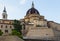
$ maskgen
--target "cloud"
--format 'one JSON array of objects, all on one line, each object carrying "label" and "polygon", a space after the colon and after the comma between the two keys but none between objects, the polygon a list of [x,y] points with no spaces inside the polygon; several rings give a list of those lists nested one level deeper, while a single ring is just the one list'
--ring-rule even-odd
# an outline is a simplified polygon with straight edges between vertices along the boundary
[{"label": "cloud", "polygon": [[20,0],[20,4],[25,4],[26,2],[26,0]]}]

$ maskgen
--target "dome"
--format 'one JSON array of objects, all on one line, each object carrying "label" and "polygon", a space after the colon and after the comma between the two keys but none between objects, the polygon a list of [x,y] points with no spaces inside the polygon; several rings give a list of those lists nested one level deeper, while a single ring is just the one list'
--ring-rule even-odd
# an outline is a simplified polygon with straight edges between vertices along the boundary
[{"label": "dome", "polygon": [[32,2],[32,8],[31,8],[27,11],[26,15],[32,14],[36,14],[40,15],[37,9],[34,8],[34,4]]},{"label": "dome", "polygon": [[39,14],[38,10],[34,9],[36,8],[32,8],[28,10],[26,15],[31,14]]}]

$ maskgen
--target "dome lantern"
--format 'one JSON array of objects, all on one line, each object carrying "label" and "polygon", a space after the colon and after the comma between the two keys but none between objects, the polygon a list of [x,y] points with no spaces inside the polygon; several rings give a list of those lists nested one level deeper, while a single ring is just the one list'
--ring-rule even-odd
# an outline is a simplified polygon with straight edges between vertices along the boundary
[{"label": "dome lantern", "polygon": [[32,1],[32,8],[34,8],[34,3]]},{"label": "dome lantern", "polygon": [[4,5],[4,9],[3,12],[6,12],[6,9]]},{"label": "dome lantern", "polygon": [[40,15],[37,9],[34,8],[34,3],[32,1],[32,7],[27,11],[26,15],[35,14],[36,14]]}]

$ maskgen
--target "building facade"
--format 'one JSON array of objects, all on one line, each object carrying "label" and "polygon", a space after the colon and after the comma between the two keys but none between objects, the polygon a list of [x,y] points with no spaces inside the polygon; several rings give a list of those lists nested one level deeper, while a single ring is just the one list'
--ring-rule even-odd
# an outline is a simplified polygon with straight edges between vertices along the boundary
[{"label": "building facade", "polygon": [[14,30],[14,27],[12,23],[13,23],[13,20],[8,20],[7,17],[8,16],[7,13],[5,6],[2,14],[2,19],[0,19],[0,29],[3,33],[3,35],[11,34],[12,30],[13,28]]},{"label": "building facade", "polygon": [[40,15],[39,11],[34,7],[34,3],[32,1],[32,6],[26,13],[25,17],[24,18],[19,21],[21,21],[23,26],[22,29],[23,38],[27,41],[59,41],[60,39],[60,24],[57,23],[53,21],[50,21],[46,20],[44,16]]}]

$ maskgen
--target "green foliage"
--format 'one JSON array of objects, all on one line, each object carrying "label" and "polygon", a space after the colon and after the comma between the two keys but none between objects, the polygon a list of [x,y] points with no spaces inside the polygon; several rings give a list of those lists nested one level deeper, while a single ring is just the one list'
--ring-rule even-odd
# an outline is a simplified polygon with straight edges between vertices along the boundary
[{"label": "green foliage", "polygon": [[12,35],[15,35],[21,38],[22,38],[22,31],[21,33],[22,27],[21,22],[17,20],[14,20],[13,27],[14,25],[14,30],[12,30]]},{"label": "green foliage", "polygon": [[21,38],[23,38],[20,32],[16,31],[17,30],[12,30],[12,35],[15,35]]},{"label": "green foliage", "polygon": [[0,37],[3,33],[0,29]]},{"label": "green foliage", "polygon": [[19,32],[21,32],[22,26],[20,21],[16,20],[15,19],[13,24],[16,31],[17,30]]}]

